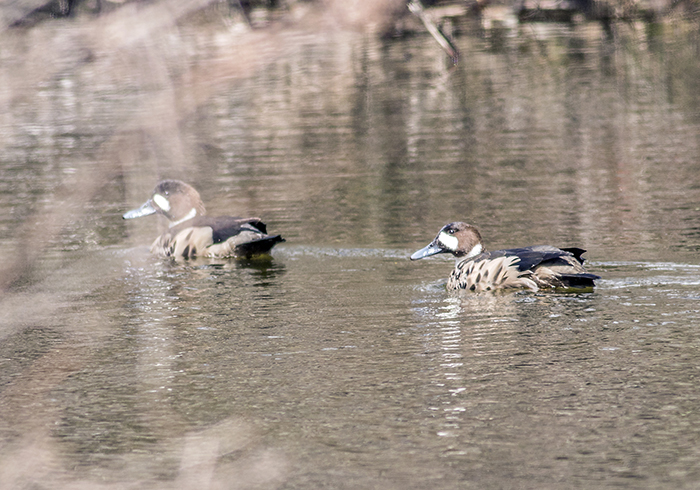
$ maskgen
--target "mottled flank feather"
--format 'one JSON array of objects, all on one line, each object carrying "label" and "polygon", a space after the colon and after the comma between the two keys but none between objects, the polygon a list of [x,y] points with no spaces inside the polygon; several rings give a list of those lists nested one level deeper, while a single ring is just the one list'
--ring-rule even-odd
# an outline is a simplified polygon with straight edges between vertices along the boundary
[{"label": "mottled flank feather", "polygon": [[457,263],[448,280],[447,288],[455,290],[462,289],[478,292],[499,289],[527,289],[538,290],[538,284],[531,279],[532,274],[529,270],[519,271],[517,265],[520,260],[517,256],[503,256],[490,260],[484,260],[476,262],[472,260],[468,260]]},{"label": "mottled flank feather", "polygon": [[176,233],[167,232],[158,237],[151,246],[150,251],[155,254],[166,257],[189,259],[201,254],[212,241],[212,229],[209,227],[196,228],[192,227],[187,227]]}]

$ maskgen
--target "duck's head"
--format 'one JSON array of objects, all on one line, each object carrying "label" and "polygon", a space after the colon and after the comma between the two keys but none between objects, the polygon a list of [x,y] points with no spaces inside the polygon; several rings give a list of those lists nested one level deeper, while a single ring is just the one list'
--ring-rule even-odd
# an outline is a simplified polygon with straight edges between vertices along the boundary
[{"label": "duck's head", "polygon": [[436,237],[430,244],[411,255],[411,260],[418,260],[433,255],[441,253],[450,253],[459,258],[467,258],[475,256],[485,251],[479,231],[474,227],[463,222],[454,222],[444,226],[440,231]]},{"label": "duck's head", "polygon": [[205,214],[205,209],[198,192],[191,186],[179,180],[163,180],[157,184],[149,200],[145,202],[142,206],[136,209],[129,211],[123,215],[123,219],[131,219],[158,213],[166,217],[170,222],[171,227],[197,216],[201,216]]}]

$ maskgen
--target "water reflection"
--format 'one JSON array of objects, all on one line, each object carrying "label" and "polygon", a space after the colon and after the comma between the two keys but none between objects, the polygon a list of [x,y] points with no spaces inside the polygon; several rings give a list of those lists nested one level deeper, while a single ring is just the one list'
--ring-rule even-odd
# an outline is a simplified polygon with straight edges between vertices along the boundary
[{"label": "water reflection", "polygon": [[[629,418],[629,408],[645,420],[647,411],[660,410],[658,403],[675,412],[680,406],[649,400],[632,402],[633,407],[616,397],[625,396],[628,402],[645,392],[645,383],[655,383],[656,374],[638,372],[635,366],[646,365],[647,355],[657,350],[659,341],[673,343],[688,333],[685,326],[697,323],[697,294],[686,295],[682,290],[695,287],[695,277],[685,276],[696,267],[680,264],[649,264],[618,263],[595,265],[606,269],[611,276],[620,271],[623,281],[612,278],[603,282],[596,293],[580,295],[530,294],[502,296],[497,295],[436,298],[431,306],[413,309],[432,334],[425,338],[431,343],[434,371],[432,384],[436,402],[430,407],[442,421],[436,428],[436,437],[447,437],[446,454],[465,463],[479,461],[485,453],[508,460],[515,474],[527,475],[533,463],[515,455],[531,446],[550,454],[553,460],[572,461],[582,464],[604,465],[607,460],[595,458],[600,434],[613,433],[635,425],[635,416]],[[630,458],[623,445],[615,457],[620,462],[608,467],[611,475],[640,478],[643,472]],[[585,406],[591,403],[600,407],[602,423],[587,418]],[[650,280],[639,268],[676,273]],[[600,379],[596,375],[608,369],[619,370],[621,378]],[[687,390],[682,390],[675,399],[687,407]],[[576,414],[580,423],[571,425],[568,418]],[[659,307],[675,312],[658,314]],[[561,437],[567,437],[570,443],[562,446]],[[504,429],[513,439],[503,439]],[[624,417],[616,424],[613,417]]]},{"label": "water reflection", "polygon": [[[490,406],[498,407],[507,401],[496,402],[501,396],[497,387],[500,379],[518,377],[517,371],[528,367],[537,368],[541,361],[541,350],[557,344],[559,352],[582,347],[578,341],[571,338],[571,330],[581,332],[581,323],[593,320],[595,313],[592,294],[568,295],[522,293],[524,294],[462,294],[445,298],[432,308],[419,310],[422,321],[430,319],[426,326],[432,333],[425,338],[431,345],[432,359],[436,364],[432,382],[436,403],[429,408],[442,416],[443,421],[436,429],[436,436],[458,438],[447,445],[446,452],[455,456],[482,453],[478,445],[463,439],[465,434]],[[487,388],[494,391],[483,400],[479,394]],[[516,395],[511,403],[519,403]],[[542,333],[547,336],[547,341],[541,338]],[[527,383],[533,387],[534,378]]]}]

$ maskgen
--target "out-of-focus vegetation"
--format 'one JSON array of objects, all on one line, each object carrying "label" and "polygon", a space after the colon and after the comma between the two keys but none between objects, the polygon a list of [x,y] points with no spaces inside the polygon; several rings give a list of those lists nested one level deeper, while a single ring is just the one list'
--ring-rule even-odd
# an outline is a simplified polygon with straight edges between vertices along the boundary
[{"label": "out-of-focus vegetation", "polygon": [[[432,9],[435,16],[477,15],[490,6],[510,8],[518,15],[521,21],[569,21],[580,13],[589,19],[605,21],[639,19],[653,20],[674,13],[694,14],[700,11],[700,3],[696,0],[461,0],[424,0],[423,5]],[[0,19],[4,27],[11,26],[32,25],[52,18],[69,17],[81,15],[97,15],[135,4],[148,4],[153,2],[138,0],[16,0],[0,3]],[[330,2],[326,0],[224,0],[220,2],[203,2],[207,5],[218,4],[217,8],[240,17],[251,26],[261,25],[267,17],[260,12],[276,12],[279,16],[299,5],[318,4],[323,7],[344,2]],[[378,19],[387,20],[381,16],[387,4],[393,4],[393,21],[408,14],[401,1],[376,2]],[[373,12],[369,6],[374,2],[349,2],[342,8],[348,13],[354,10],[360,17]]]}]

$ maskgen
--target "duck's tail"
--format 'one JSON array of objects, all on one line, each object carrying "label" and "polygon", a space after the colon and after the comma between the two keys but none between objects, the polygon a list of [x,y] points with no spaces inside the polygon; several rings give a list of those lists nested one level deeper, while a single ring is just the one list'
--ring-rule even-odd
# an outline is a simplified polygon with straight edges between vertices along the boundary
[{"label": "duck's tail", "polygon": [[601,278],[600,276],[588,273],[579,273],[577,274],[558,274],[557,277],[562,283],[562,287],[575,289],[584,288],[586,289],[595,287],[594,281]]},{"label": "duck's tail", "polygon": [[582,254],[586,252],[586,250],[579,248],[573,247],[571,248],[562,248],[563,251],[571,253],[577,261],[581,264],[583,264],[585,260],[582,256]]},{"label": "duck's tail", "polygon": [[251,258],[252,256],[266,254],[278,243],[286,241],[279,235],[268,235],[264,237],[254,240],[236,245],[235,250],[235,255],[239,257]]}]

